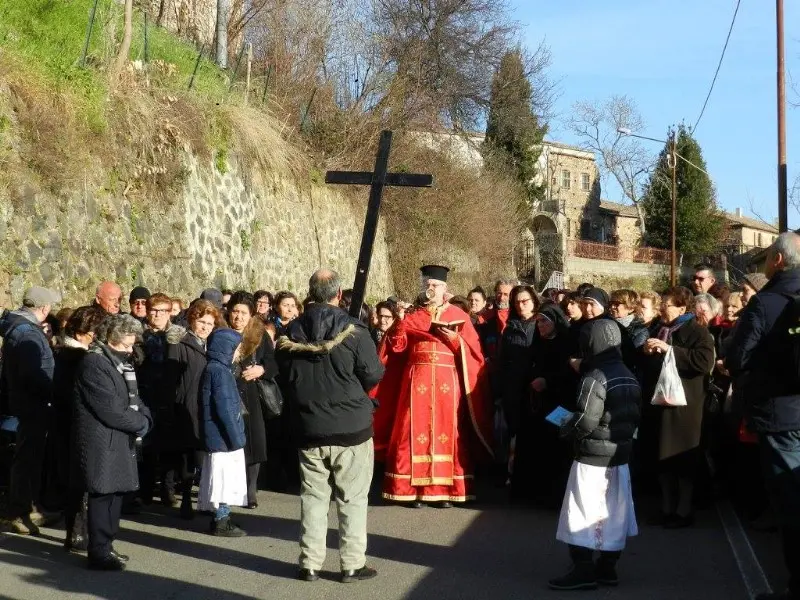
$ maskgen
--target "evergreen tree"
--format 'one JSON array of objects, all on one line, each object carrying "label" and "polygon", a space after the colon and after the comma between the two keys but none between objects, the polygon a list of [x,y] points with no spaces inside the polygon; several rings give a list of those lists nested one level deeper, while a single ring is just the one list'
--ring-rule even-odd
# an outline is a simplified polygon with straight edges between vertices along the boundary
[{"label": "evergreen tree", "polygon": [[[676,181],[676,248],[679,253],[693,256],[711,253],[719,247],[724,228],[724,219],[716,204],[716,193],[709,177],[705,172],[706,166],[699,144],[682,124],[677,130],[676,152],[681,158],[677,158]],[[672,175],[669,142],[659,155],[657,164],[644,191],[642,202],[647,222],[647,242],[651,247],[671,249],[672,207],[671,193]],[[688,161],[703,170],[693,167]]]},{"label": "evergreen tree", "polygon": [[488,117],[484,153],[488,166],[500,169],[510,169],[515,177],[524,188],[529,201],[541,198],[544,192],[544,185],[536,185],[535,181],[537,161],[541,152],[541,146],[546,130],[532,110],[532,86],[526,74],[521,50],[517,50],[506,52],[492,81],[490,113]]}]

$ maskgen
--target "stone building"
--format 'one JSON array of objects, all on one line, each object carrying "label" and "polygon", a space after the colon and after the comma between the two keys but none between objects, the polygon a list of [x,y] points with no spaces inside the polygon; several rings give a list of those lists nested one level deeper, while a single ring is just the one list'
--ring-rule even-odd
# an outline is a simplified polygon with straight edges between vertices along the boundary
[{"label": "stone building", "polygon": [[724,251],[727,257],[733,279],[738,280],[743,273],[755,270],[762,270],[766,257],[764,250],[772,244],[777,238],[779,231],[777,227],[763,221],[744,216],[738,207],[734,213],[725,213],[726,223],[726,228],[724,244]]}]

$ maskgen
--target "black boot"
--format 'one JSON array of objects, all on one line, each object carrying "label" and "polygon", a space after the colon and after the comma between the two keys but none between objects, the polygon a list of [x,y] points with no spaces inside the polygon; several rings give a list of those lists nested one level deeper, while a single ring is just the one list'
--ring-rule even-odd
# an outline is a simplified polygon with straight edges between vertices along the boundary
[{"label": "black boot", "polygon": [[597,583],[607,586],[618,586],[619,581],[616,570],[616,564],[621,554],[621,551],[602,551],[596,565],[595,571]]},{"label": "black boot", "polygon": [[575,590],[589,590],[596,589],[598,585],[595,574],[595,566],[592,559],[592,552],[590,549],[571,545],[569,547],[573,565],[569,572],[561,577],[549,580],[548,584],[551,589],[568,591]]}]

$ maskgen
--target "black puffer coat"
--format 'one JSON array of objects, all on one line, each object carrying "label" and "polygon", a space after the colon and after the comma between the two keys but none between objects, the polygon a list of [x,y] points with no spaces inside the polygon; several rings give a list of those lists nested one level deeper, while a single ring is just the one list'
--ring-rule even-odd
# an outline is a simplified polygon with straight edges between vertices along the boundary
[{"label": "black puffer coat", "polygon": [[148,429],[153,424],[149,409],[143,404],[138,404],[138,410],[133,410],[130,405],[127,386],[123,376],[107,356],[101,353],[89,352],[81,362],[76,373],[75,402],[75,445],[80,471],[86,490],[90,493],[106,494],[133,491],[139,488],[136,457],[134,444],[136,435]]},{"label": "black puffer coat", "polygon": [[173,326],[167,334],[166,367],[164,382],[166,396],[173,399],[173,415],[169,418],[173,423],[173,429],[166,443],[168,448],[181,451],[202,449],[199,399],[202,374],[207,363],[205,344],[198,337],[178,326]]},{"label": "black puffer coat", "polygon": [[641,391],[639,384],[633,374],[624,364],[621,353],[622,333],[617,324],[609,319],[596,319],[582,327],[580,339],[581,352],[584,360],[581,367],[583,375],[579,388],[576,414],[564,427],[564,435],[574,438],[575,460],[581,463],[605,467],[627,464],[630,458],[634,434],[639,424]]}]

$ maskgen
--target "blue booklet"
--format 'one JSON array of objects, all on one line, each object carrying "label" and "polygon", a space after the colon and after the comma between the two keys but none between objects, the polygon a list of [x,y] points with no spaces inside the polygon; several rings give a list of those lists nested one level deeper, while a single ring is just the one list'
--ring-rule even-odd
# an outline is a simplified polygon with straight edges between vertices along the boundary
[{"label": "blue booklet", "polygon": [[573,412],[569,411],[561,406],[558,406],[549,414],[545,418],[545,420],[555,425],[560,427],[564,425],[571,420],[574,414]]}]

